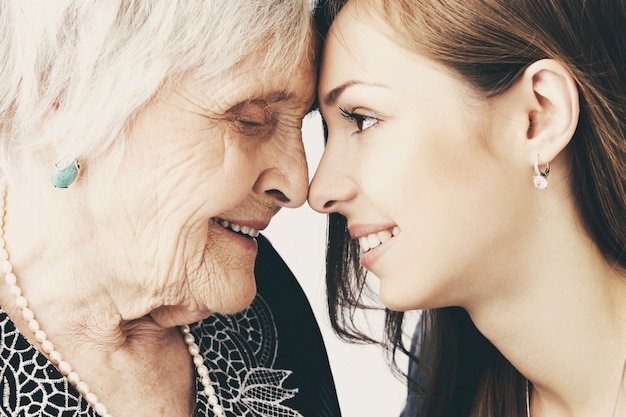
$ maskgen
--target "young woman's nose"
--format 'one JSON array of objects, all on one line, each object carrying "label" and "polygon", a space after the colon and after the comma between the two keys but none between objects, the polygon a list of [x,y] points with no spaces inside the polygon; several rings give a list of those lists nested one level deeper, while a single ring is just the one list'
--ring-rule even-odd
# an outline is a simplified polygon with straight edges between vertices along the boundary
[{"label": "young woman's nose", "polygon": [[335,152],[332,148],[327,146],[325,150],[317,170],[309,188],[308,203],[315,210],[322,213],[343,212],[344,206],[356,196],[356,184],[352,178],[348,175],[348,165],[344,154],[343,158],[340,152]]}]

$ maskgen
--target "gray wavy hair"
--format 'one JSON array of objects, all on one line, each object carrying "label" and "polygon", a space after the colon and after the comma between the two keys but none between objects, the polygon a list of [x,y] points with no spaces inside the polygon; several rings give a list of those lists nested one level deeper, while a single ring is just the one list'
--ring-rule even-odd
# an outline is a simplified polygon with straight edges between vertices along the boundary
[{"label": "gray wavy hair", "polygon": [[293,74],[299,62],[310,47],[311,17],[309,0],[28,0],[3,0],[0,4],[0,146],[0,166],[6,177],[36,154],[55,152],[45,159],[96,155],[119,143],[137,111],[169,85],[188,75],[204,80],[210,80],[260,51],[265,52],[265,63],[256,74],[260,77]]}]

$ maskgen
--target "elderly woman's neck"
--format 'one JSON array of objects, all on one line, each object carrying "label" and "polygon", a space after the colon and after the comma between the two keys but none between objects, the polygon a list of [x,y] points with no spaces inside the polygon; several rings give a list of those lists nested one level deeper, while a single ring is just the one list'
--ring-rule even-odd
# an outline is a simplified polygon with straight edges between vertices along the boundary
[{"label": "elderly woman's neck", "polygon": [[[66,190],[52,190],[58,193],[51,199],[46,191],[38,197],[13,189],[8,192],[4,205],[6,211],[2,227],[9,260],[13,265],[17,282],[43,329],[56,344],[62,344],[64,340],[72,340],[72,345],[79,343],[107,346],[113,350],[131,344],[141,338],[145,344],[151,338],[157,343],[171,330],[157,324],[148,314],[165,300],[158,300],[143,291],[140,285],[127,277],[115,275],[115,270],[106,262],[107,253],[102,250],[86,216],[82,218],[72,213],[65,213],[55,199],[67,200],[69,204],[80,204],[70,201],[75,195],[70,193],[57,197]],[[25,323],[14,315],[15,295],[8,293],[8,285],[0,285],[0,304],[21,329]]]},{"label": "elderly woman's neck", "polygon": [[[16,275],[24,297],[28,300],[29,307],[35,314],[42,328],[61,352],[67,355],[74,349],[96,349],[102,352],[124,349],[135,350],[137,346],[149,350],[151,346],[158,347],[169,334],[180,339],[178,328],[166,328],[156,323],[149,314],[142,314],[125,320],[120,311],[146,310],[139,307],[142,302],[138,301],[136,306],[122,306],[101,289],[88,283],[78,283],[71,278],[58,279],[59,274],[38,275],[41,279],[34,278],[30,273],[20,274],[16,270]],[[31,340],[34,336],[28,331],[27,322],[22,319],[20,312],[15,306],[15,296],[10,293],[7,284],[0,287],[0,304],[23,334]]]}]

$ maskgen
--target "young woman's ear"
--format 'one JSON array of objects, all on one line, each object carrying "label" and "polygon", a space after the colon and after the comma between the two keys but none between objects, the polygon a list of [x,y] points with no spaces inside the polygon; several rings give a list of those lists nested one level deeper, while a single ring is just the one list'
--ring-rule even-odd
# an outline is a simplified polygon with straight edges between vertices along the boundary
[{"label": "young woman's ear", "polygon": [[525,145],[527,149],[529,163],[534,163],[539,155],[542,163],[550,162],[563,150],[572,138],[578,124],[579,112],[579,101],[577,85],[571,73],[560,63],[551,59],[545,59],[534,62],[526,69],[517,87],[522,89],[522,96],[525,101],[528,120],[528,126]]}]

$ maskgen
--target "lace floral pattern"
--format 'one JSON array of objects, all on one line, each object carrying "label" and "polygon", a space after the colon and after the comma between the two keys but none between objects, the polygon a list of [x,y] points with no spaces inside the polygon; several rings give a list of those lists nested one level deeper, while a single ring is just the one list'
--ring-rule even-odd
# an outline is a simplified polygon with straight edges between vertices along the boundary
[{"label": "lace floral pattern", "polygon": [[301,417],[301,413],[280,404],[297,394],[297,390],[284,388],[283,383],[292,371],[273,369],[278,349],[277,330],[270,310],[262,297],[257,295],[251,306],[240,313],[228,316],[216,314],[209,319],[191,326],[192,331],[200,341],[199,345],[205,357],[205,363],[211,364],[212,373],[211,377],[218,380],[217,392],[227,415],[246,417]]},{"label": "lace floral pattern", "polygon": [[[232,315],[214,315],[189,327],[205,357],[205,363],[212,371],[211,376],[227,416],[256,417],[303,417],[300,413],[281,403],[297,394],[297,389],[284,388],[284,382],[292,372],[273,368],[277,356],[278,346],[277,331],[271,311],[261,296],[257,295],[251,306],[242,312]],[[0,403],[0,416],[28,416],[97,417],[96,413],[48,360],[20,334],[4,311],[0,307],[0,391],[2,395]],[[197,398],[197,416],[212,416],[205,395],[198,393]],[[197,379],[198,392],[202,389],[199,379]]]}]

